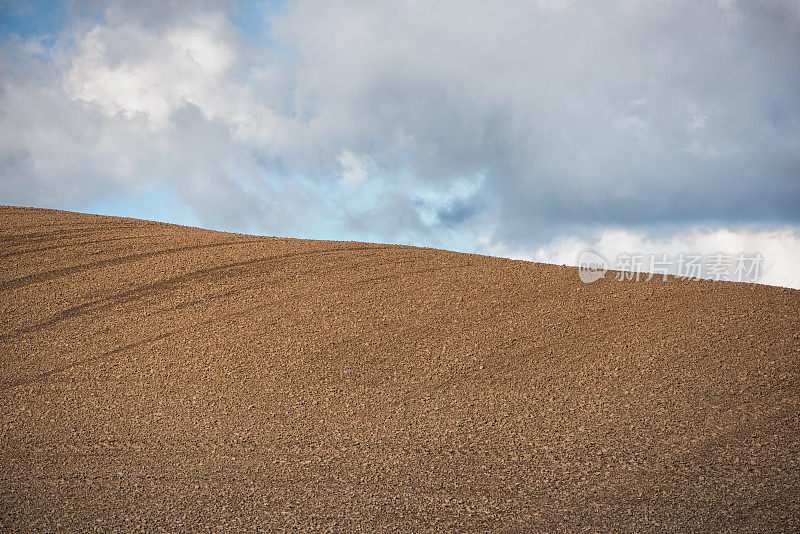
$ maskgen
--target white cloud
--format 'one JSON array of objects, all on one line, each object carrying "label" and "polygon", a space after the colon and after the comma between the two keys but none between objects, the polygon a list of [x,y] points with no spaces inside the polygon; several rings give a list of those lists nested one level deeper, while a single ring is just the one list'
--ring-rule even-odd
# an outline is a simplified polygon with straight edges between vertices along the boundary
[{"label": "white cloud", "polygon": [[686,126],[688,131],[706,128],[707,119],[708,119],[707,115],[703,114],[695,114],[691,119],[690,123]]},{"label": "white cloud", "polygon": [[349,150],[346,149],[341,152],[337,158],[342,170],[341,174],[343,183],[347,185],[358,185],[364,183],[368,177],[368,172],[371,166],[370,157],[362,156],[357,156]]},{"label": "white cloud", "polygon": [[[484,239],[476,245],[474,250],[495,256],[564,265],[577,266],[579,257],[585,250],[595,252],[605,259],[610,268],[614,268],[620,255],[643,255],[646,261],[651,255],[656,255],[656,261],[667,255],[671,274],[677,274],[677,259],[681,255],[703,255],[707,261],[716,254],[731,256],[734,266],[739,253],[750,259],[759,253],[763,259],[759,264],[757,282],[764,284],[800,289],[800,229],[792,228],[765,230],[718,228],[696,228],[665,236],[650,236],[642,232],[636,232],[619,229],[607,229],[597,232],[592,238],[570,237],[560,237],[545,245],[531,250],[510,247]],[[641,272],[649,272],[645,266]],[[731,271],[731,280],[736,278]]]},{"label": "white cloud", "polygon": [[281,119],[270,106],[276,103],[260,99],[256,91],[259,72],[254,72],[253,80],[239,81],[253,65],[241,65],[244,52],[235,27],[223,12],[211,12],[181,20],[164,29],[146,27],[139,24],[124,22],[118,25],[98,25],[74,37],[75,45],[66,51],[59,68],[63,69],[63,83],[66,94],[70,99],[96,105],[109,117],[121,116],[133,121],[142,116],[154,130],[170,127],[172,115],[187,105],[196,106],[208,119],[223,121],[235,136],[245,141],[268,141],[279,128]]}]

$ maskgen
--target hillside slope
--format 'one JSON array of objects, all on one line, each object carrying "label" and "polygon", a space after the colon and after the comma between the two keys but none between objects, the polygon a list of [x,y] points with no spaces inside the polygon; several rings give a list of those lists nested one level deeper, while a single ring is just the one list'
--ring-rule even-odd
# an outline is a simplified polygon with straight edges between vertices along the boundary
[{"label": "hillside slope", "polygon": [[800,291],[772,287],[702,281],[600,282],[584,285],[570,268],[402,246],[253,237],[136,220],[7,206],[0,209],[0,415],[2,419],[0,529],[200,530],[313,529],[337,531],[415,530],[420,531],[636,530],[771,531],[800,529]]}]

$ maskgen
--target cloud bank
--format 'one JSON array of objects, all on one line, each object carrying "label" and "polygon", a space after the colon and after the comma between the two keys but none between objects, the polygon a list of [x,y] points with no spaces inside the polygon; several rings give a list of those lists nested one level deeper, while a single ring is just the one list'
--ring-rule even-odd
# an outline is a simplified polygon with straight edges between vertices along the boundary
[{"label": "cloud bank", "polygon": [[659,246],[713,228],[754,237],[789,274],[800,218],[800,8],[797,0],[636,2],[631,0],[511,2],[420,2],[301,0],[282,3],[191,2],[65,2],[62,23],[36,32],[12,21],[39,16],[13,2],[3,4],[4,29],[0,54],[0,202],[77,209],[144,204],[159,205],[165,221],[187,213],[189,222],[208,227],[265,234],[407,243],[485,252],[515,250],[532,257],[561,258],[558,242],[592,243],[621,229]]},{"label": "cloud bank", "polygon": [[[643,233],[618,229],[614,230],[603,230],[588,238],[562,237],[534,250],[521,248],[515,249],[489,242],[484,243],[482,248],[489,255],[563,265],[579,266],[581,254],[588,251],[598,254],[606,261],[609,268],[619,270],[632,270],[631,265],[621,266],[616,262],[619,257],[644,256],[640,272],[668,273],[675,275],[687,275],[687,270],[680,271],[678,257],[704,256],[699,263],[703,268],[697,275],[701,278],[715,278],[704,269],[719,255],[725,256],[729,267],[720,273],[719,279],[736,280],[735,271],[737,255],[743,255],[753,272],[742,280],[800,289],[800,231],[793,228],[766,230],[714,228],[694,229],[688,231],[675,233],[662,237],[653,237]],[[665,260],[660,271],[649,269],[649,255],[655,255],[655,261]],[[762,256],[757,262],[753,259],[758,255]]]}]

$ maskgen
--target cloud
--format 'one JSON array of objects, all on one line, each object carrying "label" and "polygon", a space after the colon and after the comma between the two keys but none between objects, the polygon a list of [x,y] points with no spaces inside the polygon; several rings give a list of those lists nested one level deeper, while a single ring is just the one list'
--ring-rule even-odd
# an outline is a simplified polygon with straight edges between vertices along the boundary
[{"label": "cloud", "polygon": [[115,195],[137,197],[149,189],[168,190],[207,227],[267,234],[391,241],[464,249],[485,241],[513,249],[534,250],[566,235],[585,240],[610,227],[654,236],[665,229],[681,235],[697,227],[762,229],[800,226],[800,8],[795,0],[634,2],[629,0],[516,2],[299,0],[247,8],[248,24],[240,22],[244,7],[234,2],[147,2],[79,1],[66,4],[63,28],[40,35],[23,32],[3,36],[0,54],[0,197],[3,202],[75,208]]},{"label": "cloud", "polygon": [[[695,228],[667,235],[656,236],[622,229],[607,228],[597,232],[589,238],[566,236],[560,237],[545,245],[531,250],[508,247],[504,245],[487,241],[476,247],[476,251],[496,256],[555,264],[577,266],[582,252],[590,251],[600,255],[612,269],[621,267],[617,260],[631,255],[644,257],[641,272],[654,272],[647,267],[649,258],[654,255],[657,262],[666,256],[667,265],[663,267],[671,274],[684,274],[678,272],[678,259],[682,254],[685,258],[698,255],[704,256],[703,262],[711,261],[716,255],[721,254],[734,262],[740,254],[749,259],[760,255],[754,281],[761,283],[800,289],[800,231],[796,228],[783,228],[770,230],[717,228]],[[731,270],[729,279],[736,279]],[[701,276],[710,277],[704,270]]]},{"label": "cloud", "polygon": [[358,185],[366,181],[371,163],[368,157],[361,157],[357,156],[345,148],[340,154],[337,159],[342,168],[342,183],[349,185]]}]

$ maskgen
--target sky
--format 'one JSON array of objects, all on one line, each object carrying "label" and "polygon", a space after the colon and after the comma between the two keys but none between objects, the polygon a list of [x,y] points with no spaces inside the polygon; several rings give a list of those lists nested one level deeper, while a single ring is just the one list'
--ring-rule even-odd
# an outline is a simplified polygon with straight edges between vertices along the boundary
[{"label": "sky", "polygon": [[141,218],[260,235],[407,244],[572,265],[586,249],[598,253],[612,265],[624,254],[761,254],[758,282],[800,289],[800,0],[545,0],[488,2],[464,0],[124,1],[0,1],[0,204],[45,207]]}]

